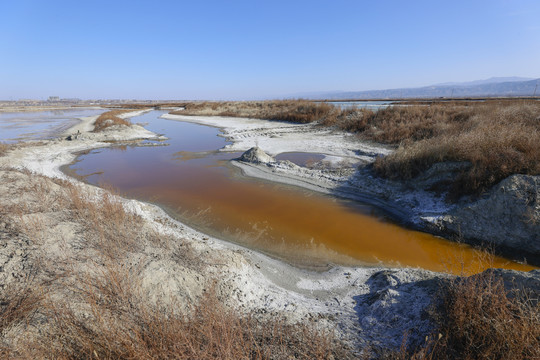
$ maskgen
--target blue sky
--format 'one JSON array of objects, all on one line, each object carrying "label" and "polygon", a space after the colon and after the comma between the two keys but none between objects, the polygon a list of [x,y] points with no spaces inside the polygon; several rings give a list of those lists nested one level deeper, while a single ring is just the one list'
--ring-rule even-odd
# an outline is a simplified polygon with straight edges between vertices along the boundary
[{"label": "blue sky", "polygon": [[307,92],[341,90],[348,91],[420,86],[443,82],[466,81],[502,76],[540,77],[540,0],[444,1],[338,1],[256,1],[100,1],[49,1],[1,0],[0,8],[0,99],[45,98],[51,95],[89,99],[103,98],[174,99],[235,99],[276,98]]}]

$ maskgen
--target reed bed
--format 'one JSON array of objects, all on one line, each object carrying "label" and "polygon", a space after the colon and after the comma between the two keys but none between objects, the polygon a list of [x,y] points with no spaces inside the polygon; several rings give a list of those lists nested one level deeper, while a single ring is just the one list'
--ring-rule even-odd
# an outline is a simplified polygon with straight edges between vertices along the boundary
[{"label": "reed bed", "polygon": [[435,300],[431,315],[439,326],[432,335],[426,337],[426,342],[418,348],[409,351],[404,344],[400,350],[388,353],[384,358],[400,360],[411,359],[421,360],[442,359],[509,359],[540,359],[540,303],[537,294],[532,293],[527,289],[515,289],[511,291],[505,288],[503,280],[490,269],[482,273],[468,277],[459,277],[449,281],[443,287]]},{"label": "reed bed", "polygon": [[127,120],[118,116],[133,110],[111,110],[100,115],[96,120],[94,126],[94,132],[99,132],[103,130],[112,126],[121,125],[128,126],[132,124]]}]

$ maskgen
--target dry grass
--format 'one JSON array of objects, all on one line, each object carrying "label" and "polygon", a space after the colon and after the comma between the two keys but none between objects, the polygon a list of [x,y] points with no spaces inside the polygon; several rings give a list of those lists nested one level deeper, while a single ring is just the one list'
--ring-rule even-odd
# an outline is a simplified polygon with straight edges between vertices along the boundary
[{"label": "dry grass", "polygon": [[410,353],[404,347],[397,353],[391,354],[389,358],[398,359],[540,359],[540,299],[528,297],[526,289],[515,290],[512,294],[508,293],[501,278],[494,275],[490,270],[483,273],[469,277],[457,278],[446,285],[439,296],[438,303],[433,315],[439,326],[438,330],[431,336],[427,338],[424,346]]},{"label": "dry grass", "polygon": [[[422,110],[411,107],[404,108],[413,113],[424,112],[428,115],[435,111],[438,115],[429,117],[423,127],[417,116],[407,122],[411,124],[411,130],[403,130],[404,125],[395,126],[402,134],[403,140],[396,152],[384,158],[377,159],[375,166],[376,171],[383,176],[393,178],[411,178],[419,174],[437,162],[450,161],[466,162],[471,165],[456,178],[450,189],[454,199],[463,195],[480,193],[512,174],[540,175],[540,103],[490,103],[476,105],[472,108],[453,105],[440,105]],[[385,138],[394,140],[395,136],[392,132]]]},{"label": "dry grass", "polygon": [[111,110],[100,115],[96,120],[94,126],[94,132],[102,131],[107,128],[112,126],[119,125],[123,125],[128,126],[132,124],[129,121],[118,116],[133,110]]},{"label": "dry grass", "polygon": [[320,120],[340,111],[333,106],[325,103],[318,103],[306,100],[283,100],[281,101],[259,101],[237,102],[210,102],[186,103],[184,110],[173,112],[171,114],[186,115],[224,116],[239,117],[244,117],[283,121],[288,121],[298,123],[308,123]]},{"label": "dry grass", "polygon": [[0,291],[0,358],[10,358],[14,350],[10,344],[5,342],[5,336],[7,332],[20,325],[29,323],[39,309],[44,298],[40,288],[27,276],[16,284],[11,284]]},{"label": "dry grass", "polygon": [[9,150],[10,146],[10,145],[0,142],[0,156],[1,156],[5,155],[8,150]]},{"label": "dry grass", "polygon": [[148,235],[156,235],[143,233],[143,220],[138,216],[132,213],[126,212],[121,202],[110,191],[101,193],[97,197],[82,190],[80,186],[69,183],[64,187],[66,187],[70,201],[68,205],[76,221],[84,226],[86,246],[99,250],[102,254],[113,258],[117,256],[119,252],[133,252],[138,251],[146,239]]},{"label": "dry grass", "polygon": [[11,328],[21,323],[33,315],[38,308],[39,304],[43,299],[43,295],[38,287],[27,278],[23,279],[16,284],[9,284],[0,294],[0,334],[3,334]]},{"label": "dry grass", "polygon": [[308,359],[345,358],[351,358],[351,354],[329,335],[321,333],[306,325],[288,325],[277,319],[259,321],[249,315],[241,315],[223,306],[212,291],[208,292],[188,314],[179,314],[174,311],[174,306],[155,306],[139,295],[131,280],[123,281],[125,275],[117,272],[112,272],[92,281],[92,286],[82,295],[86,310],[84,314],[68,304],[48,304],[48,316],[52,319],[49,333],[27,347],[33,349],[32,356],[73,359],[86,358],[113,359],[276,359],[297,358]]}]

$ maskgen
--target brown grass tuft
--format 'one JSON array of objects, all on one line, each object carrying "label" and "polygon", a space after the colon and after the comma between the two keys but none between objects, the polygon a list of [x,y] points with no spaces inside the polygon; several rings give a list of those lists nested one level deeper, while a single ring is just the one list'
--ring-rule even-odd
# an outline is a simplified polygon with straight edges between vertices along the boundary
[{"label": "brown grass tuft", "polygon": [[460,357],[471,358],[496,359],[540,358],[540,306],[538,299],[534,300],[525,297],[509,298],[502,279],[495,277],[491,271],[486,272],[466,278],[459,278],[449,285],[443,298],[442,311],[439,321],[442,336],[439,347],[439,354],[446,354],[453,353]]},{"label": "brown grass tuft", "polygon": [[201,359],[260,359],[281,358],[326,359],[331,356],[342,359],[352,358],[350,351],[331,333],[319,331],[308,324],[289,325],[278,318],[259,320],[250,314],[244,315],[224,306],[212,289],[207,290],[200,300],[185,313],[178,312],[183,307],[174,301],[170,303],[152,303],[142,289],[138,277],[120,259],[101,259],[95,263],[95,269],[78,279],[70,288],[74,295],[70,298],[77,300],[70,303],[49,302],[44,311],[50,322],[48,331],[27,346],[31,351],[28,357],[128,359],[168,359],[172,358]]},{"label": "brown grass tuft", "polygon": [[39,304],[43,297],[38,288],[29,282],[28,279],[24,279],[16,284],[12,284],[3,289],[0,295],[0,334],[3,334],[12,327],[28,319],[38,309]]},{"label": "brown grass tuft", "polygon": [[185,104],[185,109],[180,111],[172,112],[172,114],[185,115],[196,115],[242,117],[246,117],[271,120],[286,121],[297,123],[308,123],[321,120],[335,115],[340,111],[332,105],[325,103],[318,103],[306,100],[285,100],[277,101],[273,101],[224,102],[209,102],[189,103]]},{"label": "brown grass tuft", "polygon": [[0,156],[1,156],[5,155],[8,150],[9,150],[10,146],[10,145],[0,142]]},{"label": "brown grass tuft", "polygon": [[128,126],[132,124],[129,121],[118,116],[119,115],[132,111],[133,110],[112,110],[102,114],[96,119],[95,123],[94,132],[102,131],[107,128],[112,126],[119,125],[123,125]]},{"label": "brown grass tuft", "polygon": [[5,342],[5,336],[7,332],[21,324],[27,324],[40,308],[44,297],[38,286],[27,277],[15,283],[8,285],[0,291],[0,357],[5,358],[11,358],[14,348]]},{"label": "brown grass tuft", "polygon": [[420,348],[410,353],[403,345],[399,352],[390,354],[387,358],[396,359],[533,359],[540,359],[540,299],[528,297],[526,288],[514,290],[512,295],[506,290],[502,279],[494,274],[491,269],[482,273],[468,277],[456,278],[445,285],[437,300],[438,304],[431,314],[439,325],[434,334],[426,338],[426,343]]},{"label": "brown grass tuft", "polygon": [[[451,187],[451,195],[455,198],[470,194],[477,194],[488,189],[505,178],[513,174],[540,175],[540,104],[524,103],[504,104],[491,103],[477,105],[473,107],[453,107],[449,110],[445,109],[448,105],[437,105],[436,116],[429,117],[421,130],[418,125],[413,125],[408,136],[404,135],[403,141],[397,151],[384,158],[376,159],[375,168],[378,173],[388,178],[411,178],[419,174],[438,162],[453,161],[470,163],[470,167],[458,175]],[[426,108],[425,113],[430,114],[435,110]],[[408,111],[416,113],[418,110],[407,107]],[[394,134],[386,137],[392,139]],[[437,122],[432,120],[438,118]]]}]

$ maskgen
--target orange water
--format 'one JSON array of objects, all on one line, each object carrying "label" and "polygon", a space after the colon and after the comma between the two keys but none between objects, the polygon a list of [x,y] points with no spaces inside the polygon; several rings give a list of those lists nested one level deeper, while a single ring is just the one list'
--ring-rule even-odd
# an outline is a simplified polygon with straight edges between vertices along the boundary
[{"label": "orange water", "polygon": [[402,227],[390,221],[380,212],[371,207],[295,188],[245,178],[227,164],[227,160],[240,154],[200,153],[223,145],[224,140],[215,136],[217,129],[190,124],[167,122],[161,130],[171,137],[170,146],[150,148],[128,147],[126,151],[102,149],[81,156],[72,168],[78,175],[93,174],[86,178],[91,183],[112,185],[128,196],[159,204],[173,216],[199,229],[223,239],[244,245],[297,265],[315,268],[324,268],[330,264],[356,265],[377,264],[417,267],[431,270],[458,273],[464,270],[471,273],[493,266],[526,271],[534,268],[497,257],[491,257],[468,246],[458,244],[424,233]]}]

